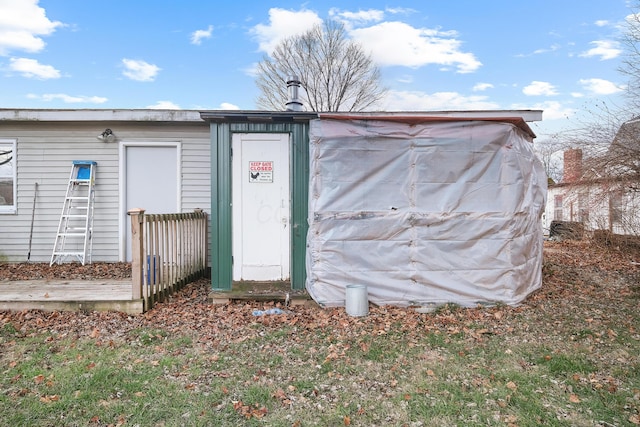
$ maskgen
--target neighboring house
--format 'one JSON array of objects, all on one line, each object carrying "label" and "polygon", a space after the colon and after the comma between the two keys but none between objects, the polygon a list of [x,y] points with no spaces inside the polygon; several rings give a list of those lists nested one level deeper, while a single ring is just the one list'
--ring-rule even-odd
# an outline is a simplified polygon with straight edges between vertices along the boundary
[{"label": "neighboring house", "polygon": [[[210,212],[210,128],[197,111],[137,110],[50,110],[0,109],[0,164],[0,226],[0,261],[25,262],[30,251],[30,261],[45,263],[50,261],[73,160],[91,160],[97,163],[92,261],[111,262],[130,260],[128,239],[129,229],[127,210],[134,207],[144,208],[149,213],[189,212],[199,207]],[[112,129],[112,136],[102,137],[106,129]]]},{"label": "neighboring house", "polygon": [[587,232],[602,230],[621,235],[640,235],[640,188],[639,161],[640,145],[636,136],[640,134],[640,123],[637,119],[623,124],[607,152],[594,159],[584,159],[582,149],[569,149],[564,152],[564,169],[562,182],[549,186],[544,219],[544,228],[548,232],[553,221],[580,223]]},{"label": "neighboring house", "polygon": [[0,181],[0,261],[24,261],[49,262],[73,160],[97,161],[95,208],[92,261],[104,262],[130,260],[128,209],[143,208],[149,213],[188,212],[200,207],[210,214],[210,260],[213,290],[228,291],[238,282],[287,282],[295,289],[306,289],[323,305],[343,305],[346,284],[367,283],[370,300],[379,304],[417,304],[451,302],[467,305],[499,302],[516,304],[541,285],[542,240],[541,221],[547,184],[542,167],[532,150],[533,134],[526,122],[541,119],[541,111],[505,111],[317,114],[312,112],[117,110],[0,110]]}]

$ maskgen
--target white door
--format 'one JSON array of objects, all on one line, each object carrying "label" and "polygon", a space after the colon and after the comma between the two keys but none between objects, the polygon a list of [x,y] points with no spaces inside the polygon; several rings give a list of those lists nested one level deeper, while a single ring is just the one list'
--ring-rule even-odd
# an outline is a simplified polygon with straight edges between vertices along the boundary
[{"label": "white door", "polygon": [[158,145],[124,145],[122,159],[125,165],[122,169],[124,173],[124,206],[126,246],[125,260],[131,262],[131,246],[130,219],[126,213],[133,208],[144,208],[146,213],[152,214],[173,213],[180,212],[178,193],[179,185],[179,148],[176,143]]},{"label": "white door", "polygon": [[233,252],[233,280],[269,281],[280,280],[288,280],[290,275],[290,247],[289,134],[234,134],[232,140],[233,190],[232,194]]}]

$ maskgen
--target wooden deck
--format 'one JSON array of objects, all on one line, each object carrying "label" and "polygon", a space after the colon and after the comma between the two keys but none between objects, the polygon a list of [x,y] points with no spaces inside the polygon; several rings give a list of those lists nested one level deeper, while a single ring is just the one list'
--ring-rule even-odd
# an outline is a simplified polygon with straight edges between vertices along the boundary
[{"label": "wooden deck", "polygon": [[119,311],[134,314],[143,312],[143,299],[133,300],[131,280],[92,280],[88,281],[80,280],[28,280],[26,281],[0,281],[0,310],[10,310],[17,311],[29,309],[38,309],[48,311],[76,311],[80,310]]},{"label": "wooden deck", "polygon": [[[0,281],[0,310],[18,311],[35,309],[47,311],[117,311],[133,314],[144,313],[143,299],[132,299],[132,280],[59,280],[48,280]],[[264,283],[248,282],[234,284],[234,290],[226,292],[209,292],[208,302],[214,304],[223,304],[240,301],[273,301],[298,305],[315,305],[305,290],[291,290],[289,283]]]}]

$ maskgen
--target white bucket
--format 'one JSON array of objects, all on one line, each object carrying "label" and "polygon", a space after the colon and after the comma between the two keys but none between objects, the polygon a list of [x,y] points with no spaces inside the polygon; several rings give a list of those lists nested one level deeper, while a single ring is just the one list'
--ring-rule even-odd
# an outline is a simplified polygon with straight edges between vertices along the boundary
[{"label": "white bucket", "polygon": [[358,317],[367,315],[369,307],[367,285],[346,285],[346,295],[345,304],[347,315]]}]

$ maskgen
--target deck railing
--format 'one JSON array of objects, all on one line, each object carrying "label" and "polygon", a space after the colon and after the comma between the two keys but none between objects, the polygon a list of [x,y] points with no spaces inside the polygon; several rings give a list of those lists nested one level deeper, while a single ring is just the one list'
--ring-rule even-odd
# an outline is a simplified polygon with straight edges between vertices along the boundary
[{"label": "deck railing", "polygon": [[161,301],[189,282],[206,275],[207,267],[207,232],[208,218],[206,213],[199,209],[190,213],[160,214],[145,214],[145,209],[133,209],[128,212],[131,218],[132,244],[132,299],[143,299],[145,311],[151,309],[156,302]]}]

